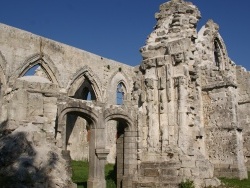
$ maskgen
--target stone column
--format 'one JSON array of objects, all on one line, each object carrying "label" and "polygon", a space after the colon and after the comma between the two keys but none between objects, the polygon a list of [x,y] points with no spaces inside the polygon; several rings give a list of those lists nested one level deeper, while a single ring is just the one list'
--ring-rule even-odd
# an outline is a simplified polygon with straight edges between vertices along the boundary
[{"label": "stone column", "polygon": [[[146,81],[146,86],[147,102],[147,106],[146,106],[148,118],[148,148],[149,152],[153,153],[157,151],[159,151],[159,130],[160,132],[159,124],[158,103],[155,101],[158,101],[158,90],[156,86],[157,86],[157,79],[155,78],[146,78],[145,83]],[[156,71],[154,69],[150,70],[148,74],[151,75],[153,74],[152,71]]]},{"label": "stone column", "polygon": [[66,138],[67,138],[66,134],[67,136],[66,127],[66,116],[68,115],[64,115],[64,116],[61,121],[61,122],[58,123],[58,127],[57,134],[60,134],[55,137],[57,137],[57,141],[59,141],[59,143],[57,145],[65,151],[67,150],[67,143]]},{"label": "stone column", "polygon": [[187,110],[186,106],[187,98],[187,89],[185,88],[186,86],[186,81],[184,76],[179,76],[176,81],[178,82],[178,117],[179,129],[179,133],[178,144],[184,153],[187,153],[189,138],[188,140],[187,119]]},{"label": "stone column", "polygon": [[104,129],[96,129],[92,128],[91,131],[91,136],[89,146],[89,178],[87,184],[88,188],[106,188],[106,183],[104,169],[105,169],[106,159],[109,152],[109,150],[105,149],[105,142],[103,137],[105,137],[105,133]]},{"label": "stone column", "polygon": [[105,171],[105,166],[108,154],[109,154],[109,149],[95,149],[98,161],[98,166],[96,166],[96,173],[98,177],[99,181],[99,184],[98,188],[100,187],[101,188],[106,188]]},{"label": "stone column", "polygon": [[169,129],[168,122],[168,117],[167,104],[168,102],[167,97],[166,84],[167,86],[166,70],[164,66],[160,67],[159,67],[157,71],[158,71],[158,78],[159,78],[158,82],[159,98],[158,96],[159,102],[159,116],[160,124],[161,142],[161,150],[163,153],[165,149],[169,144],[169,132],[168,127]]}]

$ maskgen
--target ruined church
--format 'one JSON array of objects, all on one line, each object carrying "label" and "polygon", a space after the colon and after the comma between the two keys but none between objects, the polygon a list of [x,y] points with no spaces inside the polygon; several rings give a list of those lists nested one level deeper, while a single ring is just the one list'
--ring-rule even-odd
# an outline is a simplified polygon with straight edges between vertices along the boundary
[{"label": "ruined church", "polygon": [[196,6],[183,0],[172,0],[161,5],[159,12],[155,14],[156,24],[153,31],[148,37],[144,46],[140,49],[142,61],[135,67],[124,64],[57,42],[0,23],[0,169],[0,174],[16,180],[25,187],[48,188],[72,188],[76,186],[71,180],[70,160],[85,160],[89,162],[88,188],[106,188],[104,171],[105,164],[110,163],[116,164],[117,188],[177,188],[181,182],[188,180],[194,181],[196,188],[220,186],[219,177],[233,177],[241,179],[248,178],[247,172],[250,168],[250,91],[250,73],[244,68],[235,64],[229,57],[217,24],[210,20],[197,32],[197,23],[202,16]]}]

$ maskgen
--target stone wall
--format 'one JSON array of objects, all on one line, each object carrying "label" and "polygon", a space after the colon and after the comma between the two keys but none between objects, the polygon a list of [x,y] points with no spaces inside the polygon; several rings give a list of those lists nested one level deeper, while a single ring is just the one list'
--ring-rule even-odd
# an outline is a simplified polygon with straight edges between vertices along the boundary
[{"label": "stone wall", "polygon": [[[0,50],[2,59],[1,60],[1,64],[5,69],[4,75],[9,79],[8,84],[9,92],[16,89],[20,84],[18,80],[19,77],[26,76],[25,72],[38,63],[40,66],[40,73],[36,73],[36,75],[45,77],[51,81],[58,88],[58,92],[63,95],[67,95],[76,98],[83,98],[82,94],[85,86],[89,88],[96,101],[105,102],[109,101],[110,104],[116,104],[116,94],[117,86],[120,82],[124,84],[126,88],[126,93],[129,93],[125,97],[130,97],[129,94],[132,88],[132,83],[131,79],[133,74],[133,68],[124,64],[107,59],[100,56],[59,43],[9,26],[1,24],[0,27],[1,32],[0,41],[1,45]],[[115,162],[115,146],[116,122],[111,125],[115,128],[109,129],[112,138],[110,145],[111,152],[109,162]],[[82,85],[83,80],[88,80],[91,85],[87,86]],[[84,157],[72,157],[75,159],[87,159],[88,154],[85,154]],[[85,147],[86,153],[89,149],[85,142],[80,147]],[[40,88],[35,88],[38,96]],[[36,101],[38,106],[40,107],[39,101]],[[31,87],[36,87],[34,82]],[[78,147],[77,147],[72,150],[78,150]],[[98,69],[98,73],[93,71]],[[78,132],[76,127],[74,132]],[[4,42],[8,39],[8,43]],[[18,45],[22,43],[22,47]],[[19,97],[22,98],[21,94]]]},{"label": "stone wall", "polygon": [[16,83],[14,91],[6,94],[5,97],[8,104],[7,107],[8,119],[1,123],[1,163],[0,174],[11,187],[16,186],[53,187],[74,187],[70,179],[71,172],[69,165],[68,157],[61,154],[62,151],[55,145],[55,131],[57,111],[57,94],[56,92],[58,89],[57,85],[49,83],[29,82],[24,80],[18,79]]},{"label": "stone wall", "polygon": [[[141,50],[143,60],[140,65],[133,67],[26,32],[0,23],[0,126],[0,174],[14,183],[24,182],[24,186],[49,187],[75,187],[70,178],[70,160],[89,160],[89,172],[88,187],[105,188],[104,169],[106,163],[116,163],[117,187],[129,188],[136,187],[178,187],[180,182],[193,179],[196,187],[218,186],[220,182],[216,177],[221,176],[228,177],[247,178],[247,172],[250,168],[250,158],[249,139],[250,135],[249,118],[250,90],[248,86],[250,75],[244,68],[236,66],[229,58],[217,24],[210,20],[197,32],[197,23],[201,16],[199,10],[192,3],[181,0],[172,0],[161,5],[156,17],[157,23]],[[117,92],[122,98],[122,104],[117,105]],[[36,72],[29,76],[31,69]]]},{"label": "stone wall", "polygon": [[238,114],[239,130],[242,131],[243,139],[244,153],[245,161],[249,172],[250,166],[250,147],[249,149],[250,141],[249,137],[250,135],[249,115],[250,99],[250,90],[248,86],[250,79],[250,73],[243,68],[244,67],[237,66],[237,75],[238,91],[239,95],[238,96]]},{"label": "stone wall", "polygon": [[[52,174],[48,174],[52,180],[47,184],[53,187],[53,183],[58,183],[59,187],[63,187],[61,183],[70,181],[70,177],[66,170],[62,170],[68,167],[68,162],[63,157],[62,152],[63,136],[60,131],[57,131],[58,123],[58,104],[60,99],[68,96],[72,98],[87,100],[86,95],[89,91],[92,96],[90,103],[101,103],[109,101],[109,104],[116,104],[117,86],[121,82],[124,87],[124,101],[129,100],[132,87],[133,67],[129,66],[65,45],[0,23],[1,36],[0,37],[0,66],[1,90],[0,94],[1,112],[1,125],[8,125],[5,129],[13,131],[23,126],[30,127],[22,132],[29,132],[30,136],[28,140],[34,148],[39,150],[36,157],[42,155],[46,156],[46,151],[56,153],[60,159],[58,159],[55,169]],[[89,148],[91,132],[87,121],[78,114],[73,114],[73,118],[68,114],[67,133],[67,150],[70,151],[70,158],[76,160],[89,160],[89,155],[93,149]],[[115,164],[116,158],[116,139],[117,132],[116,121],[109,123],[110,128],[105,129],[103,134],[108,134],[107,148],[111,150],[107,161]],[[58,168],[67,173],[56,180],[56,169]],[[34,75],[28,75],[31,67],[39,66],[37,67]],[[33,126],[35,126],[36,131],[29,130]],[[46,149],[45,153],[41,153],[44,148]],[[49,160],[40,158],[45,162]],[[56,145],[59,149],[54,149]],[[98,73],[94,71],[98,69]],[[102,143],[106,144],[106,140]],[[66,151],[66,159],[68,154]]]},{"label": "stone wall", "polygon": [[[0,23],[0,29],[1,33],[0,40],[0,51],[2,56],[4,57],[5,75],[9,80],[9,84],[13,85],[13,83],[23,72],[26,68],[37,63],[38,60],[42,60],[49,68],[46,70],[50,77],[56,79],[50,79],[58,85],[62,92],[68,92],[68,90],[72,85],[83,73],[87,72],[89,73],[84,76],[91,77],[93,81],[97,82],[96,92],[99,91],[100,101],[107,101],[110,96],[110,83],[115,81],[117,82],[121,81],[121,77],[128,91],[132,89],[131,77],[133,74],[133,67],[121,63],[78,49],[41,37]],[[98,74],[94,71],[98,69]],[[117,80],[116,77],[120,77]],[[119,75],[123,75],[123,77]]]}]

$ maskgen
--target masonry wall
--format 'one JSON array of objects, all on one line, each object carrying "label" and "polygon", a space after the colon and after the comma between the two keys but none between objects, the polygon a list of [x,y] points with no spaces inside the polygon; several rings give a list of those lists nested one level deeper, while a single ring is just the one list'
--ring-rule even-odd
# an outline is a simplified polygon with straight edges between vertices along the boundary
[{"label": "masonry wall", "polygon": [[208,68],[208,66],[203,66],[202,71],[203,75],[202,80],[202,90],[204,122],[206,137],[206,141],[207,154],[210,160],[214,164],[215,170],[215,175],[225,177],[237,177],[242,178],[247,177],[247,173],[244,161],[243,137],[238,120],[238,93],[236,79],[236,70],[234,64],[227,64],[227,69],[222,69],[214,64]]},{"label": "masonry wall", "polygon": [[250,90],[249,86],[250,82],[250,73],[244,68],[240,66],[237,66],[237,73],[238,93],[238,97],[239,101],[238,110],[238,114],[239,128],[241,132],[242,130],[243,139],[244,153],[245,161],[249,172],[250,166],[250,119],[249,120],[250,116],[249,117],[250,111]]},{"label": "masonry wall", "polygon": [[6,121],[1,122],[1,136],[0,143],[3,147],[1,153],[1,157],[3,160],[3,165],[1,165],[0,172],[2,177],[7,177],[11,179],[11,186],[19,186],[26,182],[26,186],[40,187],[46,185],[53,187],[72,187],[73,185],[70,179],[69,162],[61,155],[61,151],[55,144],[55,133],[57,110],[57,100],[58,86],[51,83],[28,82],[24,80],[18,79],[13,92],[5,94],[4,98],[8,104],[5,109],[7,114]]},{"label": "masonry wall", "polygon": [[[78,97],[77,91],[83,92],[80,88],[85,79],[89,82],[97,101],[102,102],[107,102],[110,104],[116,104],[116,92],[118,83],[122,82],[126,89],[125,93],[126,93],[124,100],[129,100],[132,87],[133,67],[111,60],[102,57],[97,55],[44,38],[25,31],[20,30],[0,23],[0,30],[1,34],[0,39],[1,67],[3,67],[4,73],[3,73],[7,80],[7,86],[11,92],[20,86],[18,78],[23,76],[25,70],[26,71],[34,65],[41,62],[48,67],[43,75],[48,74],[52,78],[51,81],[58,89],[52,92],[57,92],[63,95],[79,98]],[[115,163],[116,122],[109,122],[110,129],[108,129],[110,133],[108,140],[109,146],[107,147],[111,150],[109,162]],[[88,145],[85,137],[80,146],[70,146],[71,150],[74,150],[73,159],[88,159]],[[86,124],[83,119],[82,123],[72,121],[71,125],[75,125],[72,134],[70,143],[75,134],[73,133],[82,132],[86,136]],[[78,147],[83,147],[86,154],[82,155],[77,153]],[[5,89],[2,95],[6,93]],[[41,88],[37,88],[38,92]]]},{"label": "masonry wall", "polygon": [[[197,32],[197,23],[201,16],[199,10],[190,3],[182,0],[172,0],[160,6],[160,12],[156,14],[157,24],[141,50],[143,60],[139,66],[133,67],[26,32],[0,23],[0,124],[0,146],[9,140],[22,148],[19,156],[12,160],[17,160],[23,171],[28,160],[29,170],[35,174],[33,181],[50,187],[74,187],[70,180],[69,159],[90,161],[90,169],[88,187],[105,188],[104,169],[106,162],[117,163],[117,180],[119,188],[146,187],[178,187],[180,182],[193,179],[197,187],[219,186],[220,182],[215,176],[247,178],[246,165],[250,169],[250,127],[249,123],[250,105],[250,73],[240,67],[236,67],[229,58],[217,24],[210,20]],[[123,95],[123,105],[116,105],[117,84],[121,84],[119,90]],[[0,166],[0,176],[7,168],[11,173],[15,166],[9,163],[5,167]],[[32,76],[25,75],[35,64],[40,66]],[[40,174],[49,174],[41,180],[38,182]],[[14,141],[21,137],[21,145]],[[10,147],[6,151],[10,151],[15,151]],[[88,93],[93,98],[87,99]],[[31,172],[26,172],[28,178]]]},{"label": "masonry wall", "polygon": [[88,74],[93,74],[93,79],[95,79],[98,84],[102,96],[100,100],[107,101],[108,96],[106,89],[109,87],[113,77],[120,72],[124,75],[128,90],[131,90],[132,85],[131,80],[133,73],[133,67],[121,63],[81,50],[38,36],[28,32],[24,31],[2,24],[0,24],[0,50],[5,61],[2,66],[5,67],[5,75],[9,80],[9,84],[12,84],[19,75],[24,67],[36,57],[41,55],[48,65],[54,70],[53,74],[55,75],[58,85],[62,92],[66,92],[72,80],[76,74],[85,69],[91,72]]},{"label": "masonry wall", "polygon": [[[27,140],[24,144],[30,143],[30,147],[34,147],[36,162],[33,163],[33,157],[30,164],[39,169],[39,163],[44,164],[52,159],[57,161],[46,166],[41,170],[50,171],[47,175],[48,180],[38,180],[45,184],[54,187],[74,187],[70,182],[69,158],[77,160],[89,160],[89,140],[91,136],[87,122],[76,114],[72,120],[68,115],[67,137],[67,148],[71,153],[62,153],[63,145],[63,135],[57,129],[58,107],[58,103],[68,97],[75,98],[81,97],[78,92],[83,92],[83,83],[88,82],[86,85],[95,97],[90,103],[101,104],[105,102],[107,106],[116,104],[117,84],[122,83],[124,87],[124,102],[130,100],[130,95],[133,85],[132,78],[134,75],[134,68],[109,59],[50,40],[0,23],[0,82],[1,88],[0,92],[1,116],[1,132],[8,130],[8,134],[3,138],[14,137],[15,133],[22,134],[27,133]],[[108,131],[105,130],[101,133],[104,135],[108,134],[106,148],[111,150],[108,158],[108,162],[114,163],[116,156],[117,122],[107,124]],[[41,65],[34,75],[28,76],[24,74],[35,65]],[[37,177],[41,171],[32,172],[32,176]],[[17,160],[21,168],[24,164],[19,157]],[[0,169],[1,173],[6,169],[4,167]],[[106,136],[102,143],[106,144]],[[59,171],[66,172],[58,175]],[[95,151],[92,145],[91,151]],[[8,168],[12,168],[11,163]],[[3,140],[1,136],[1,145]],[[25,148],[29,146],[24,145]]]}]

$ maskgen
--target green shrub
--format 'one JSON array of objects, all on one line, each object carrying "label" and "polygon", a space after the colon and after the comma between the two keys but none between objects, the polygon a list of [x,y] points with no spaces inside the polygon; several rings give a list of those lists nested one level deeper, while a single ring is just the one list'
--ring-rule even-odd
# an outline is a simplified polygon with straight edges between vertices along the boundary
[{"label": "green shrub", "polygon": [[193,181],[187,180],[185,181],[180,183],[180,188],[195,188],[194,183]]}]

